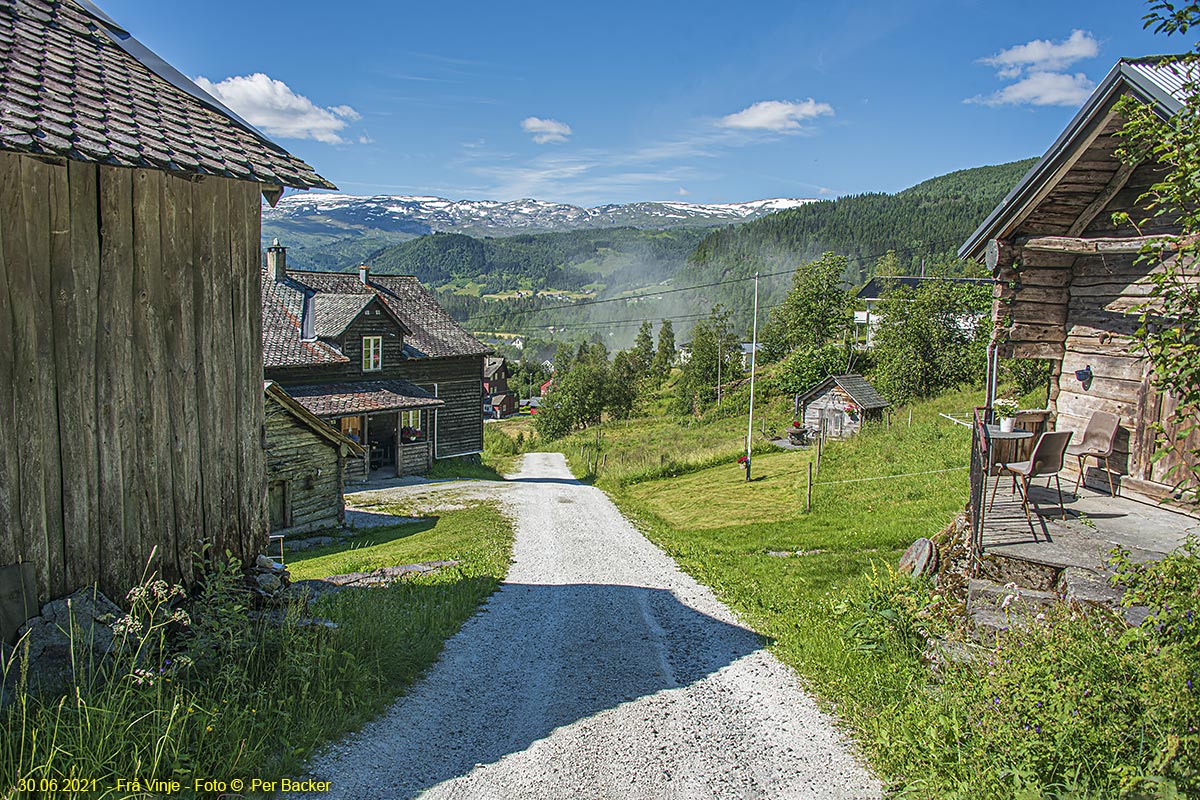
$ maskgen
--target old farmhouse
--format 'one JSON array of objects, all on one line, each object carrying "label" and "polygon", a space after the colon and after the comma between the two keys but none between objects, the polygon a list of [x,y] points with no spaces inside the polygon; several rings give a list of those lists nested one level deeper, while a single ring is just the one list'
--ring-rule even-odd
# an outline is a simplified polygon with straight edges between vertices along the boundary
[{"label": "old farmhouse", "polygon": [[[1033,358],[1051,361],[1050,422],[1056,429],[1072,431],[1075,443],[1081,441],[1087,424],[1096,412],[1115,414],[1121,420],[1113,454],[1101,464],[1086,462],[1087,484],[1108,493],[1110,476],[1119,490],[1129,489],[1156,499],[1170,494],[1177,476],[1172,470],[1196,450],[1200,426],[1181,436],[1170,421],[1175,399],[1156,392],[1133,336],[1139,325],[1139,308],[1149,295],[1149,277],[1156,266],[1137,257],[1147,234],[1179,234],[1179,227],[1166,217],[1158,217],[1139,230],[1113,224],[1113,212],[1128,212],[1138,220],[1137,199],[1161,174],[1154,163],[1126,164],[1116,156],[1123,120],[1113,107],[1126,94],[1150,105],[1164,119],[1181,111],[1185,77],[1173,61],[1150,58],[1120,61],[1051,148],[959,250],[962,257],[986,258],[996,280],[988,401],[993,399],[998,358]],[[1162,459],[1154,458],[1157,425],[1181,448]],[[1075,459],[1067,459],[1067,470],[1076,468]]]},{"label": "old farmhouse", "polygon": [[509,387],[509,372],[506,359],[499,357],[489,357],[485,359],[483,384],[485,399],[484,413],[499,419],[516,413],[518,406],[517,398]]},{"label": "old farmhouse", "polygon": [[276,244],[268,248],[262,283],[262,347],[266,378],[279,384],[305,408],[366,448],[364,457],[346,466],[346,481],[364,481],[372,468],[393,475],[422,474],[437,460],[482,452],[483,363],[490,350],[456,323],[414,276],[372,275],[365,265],[354,274],[297,271],[287,269],[285,248]]},{"label": "old farmhouse", "polygon": [[55,598],[92,582],[118,597],[149,567],[168,578],[191,577],[194,555],[207,546],[250,559],[267,545],[259,307],[261,195],[276,200],[285,188],[333,187],[155,55],[88,2],[25,0],[0,4],[0,336],[0,422],[8,438],[0,453],[0,564],[33,563],[39,595]]}]

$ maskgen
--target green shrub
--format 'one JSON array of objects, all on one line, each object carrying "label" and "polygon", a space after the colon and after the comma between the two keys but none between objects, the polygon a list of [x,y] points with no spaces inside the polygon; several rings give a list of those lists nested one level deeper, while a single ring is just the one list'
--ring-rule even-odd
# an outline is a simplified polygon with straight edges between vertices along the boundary
[{"label": "green shrub", "polygon": [[1119,577],[1129,587],[1125,603],[1149,605],[1153,613],[1141,627],[1129,628],[1121,617],[1107,610],[1059,604],[1017,624],[974,660],[942,659],[933,674],[921,662],[932,630],[946,627],[937,612],[939,601],[922,583],[888,573],[865,576],[844,589],[831,602],[830,613],[842,626],[842,648],[851,663],[842,682],[830,680],[823,688],[866,733],[874,764],[904,797],[1183,797],[1200,793],[1200,625],[1197,588],[1200,584],[1200,547],[1194,542],[1158,563],[1134,564],[1125,553],[1115,556]]}]

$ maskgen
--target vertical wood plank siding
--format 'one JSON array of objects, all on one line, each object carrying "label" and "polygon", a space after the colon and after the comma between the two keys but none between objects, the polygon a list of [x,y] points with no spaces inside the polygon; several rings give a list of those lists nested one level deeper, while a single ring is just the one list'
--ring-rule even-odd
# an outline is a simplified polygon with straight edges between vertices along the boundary
[{"label": "vertical wood plank siding", "polygon": [[0,426],[12,433],[12,445],[0,451],[0,564],[33,561],[42,597],[56,597],[93,582],[118,598],[139,577],[155,549],[153,568],[171,579],[192,577],[192,554],[207,540],[215,552],[250,557],[265,547],[266,524],[259,294],[259,204],[256,184],[218,178],[190,179],[161,172],[69,162],[50,163],[22,155],[0,154],[0,338],[12,343],[0,350]]}]

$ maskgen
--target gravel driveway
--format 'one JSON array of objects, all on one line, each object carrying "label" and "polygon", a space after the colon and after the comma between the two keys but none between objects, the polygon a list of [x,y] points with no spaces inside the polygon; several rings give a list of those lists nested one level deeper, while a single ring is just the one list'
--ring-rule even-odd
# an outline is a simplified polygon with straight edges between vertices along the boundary
[{"label": "gravel driveway", "polygon": [[[504,484],[472,484],[469,492],[496,495],[516,518],[515,560],[502,587],[450,642],[430,674],[380,718],[320,754],[309,766],[310,775],[333,783],[329,797],[362,799],[423,796],[441,798],[875,798],[882,790],[796,679],[724,605],[635,530],[601,491],[573,480],[560,454],[528,454],[520,473]],[[393,491],[407,498],[439,487],[407,487]]]}]

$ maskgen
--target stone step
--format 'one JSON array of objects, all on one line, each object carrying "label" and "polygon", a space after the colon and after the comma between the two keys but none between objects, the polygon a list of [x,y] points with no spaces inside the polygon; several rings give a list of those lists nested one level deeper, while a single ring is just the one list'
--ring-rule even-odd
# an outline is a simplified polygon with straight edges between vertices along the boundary
[{"label": "stone step", "polygon": [[1124,591],[1109,584],[1109,576],[1083,567],[1067,567],[1059,576],[1058,587],[1064,598],[1073,601],[1088,604],[1104,605],[1115,608],[1119,606]]},{"label": "stone step", "polygon": [[977,610],[998,612],[1002,616],[1006,606],[1010,612],[1022,612],[1047,607],[1058,601],[1059,597],[1055,592],[1049,591],[1028,589],[999,584],[992,581],[981,579],[971,579],[968,583],[967,609],[972,613]]}]

